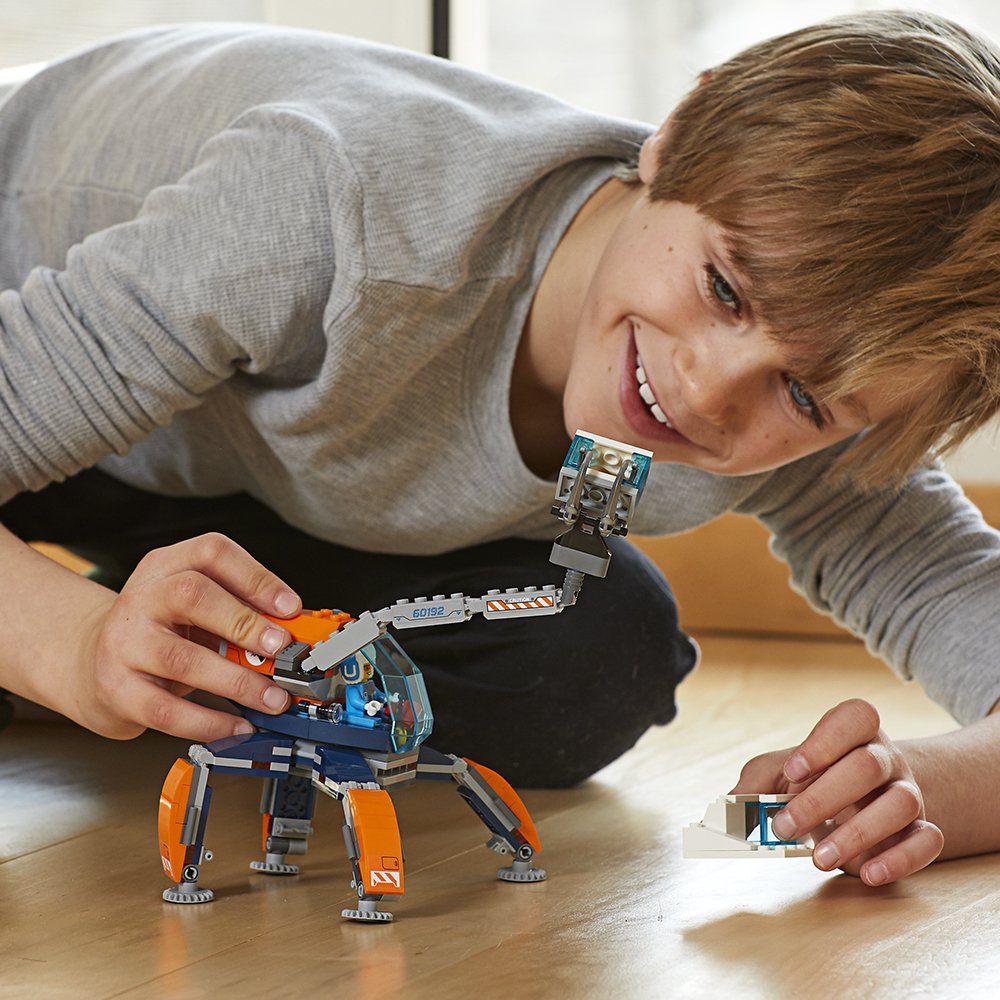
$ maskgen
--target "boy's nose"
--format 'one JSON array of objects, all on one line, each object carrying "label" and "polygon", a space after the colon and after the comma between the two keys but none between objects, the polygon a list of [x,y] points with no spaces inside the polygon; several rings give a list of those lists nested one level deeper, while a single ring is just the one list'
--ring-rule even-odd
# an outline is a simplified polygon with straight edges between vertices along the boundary
[{"label": "boy's nose", "polygon": [[703,349],[678,352],[678,373],[684,405],[693,416],[719,426],[725,425],[749,400],[754,368],[752,361],[743,352],[723,349],[713,350]]}]

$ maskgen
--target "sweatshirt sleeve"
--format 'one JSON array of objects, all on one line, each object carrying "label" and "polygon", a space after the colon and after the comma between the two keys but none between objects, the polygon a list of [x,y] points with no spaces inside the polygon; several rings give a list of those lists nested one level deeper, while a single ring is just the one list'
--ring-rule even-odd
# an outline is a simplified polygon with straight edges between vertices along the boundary
[{"label": "sweatshirt sleeve", "polygon": [[889,489],[867,492],[823,474],[828,457],[814,456],[772,475],[739,509],[757,515],[773,533],[772,551],[790,565],[793,584],[811,603],[866,640],[868,648],[888,662],[904,679],[917,679],[928,694],[964,724],[985,716],[1000,696],[1000,534],[984,523],[980,513],[938,464],[914,472],[900,492]]},{"label": "sweatshirt sleeve", "polygon": [[133,219],[94,233],[69,250],[63,271],[37,266],[19,289],[0,291],[0,504],[22,490],[34,490],[88,467],[111,453],[122,454],[179,410],[195,407],[210,388],[236,371],[263,372],[278,359],[302,314],[316,315],[316,303],[327,298],[335,269],[330,217],[329,156],[296,116],[258,107],[206,142],[192,168],[176,181],[151,190]]}]

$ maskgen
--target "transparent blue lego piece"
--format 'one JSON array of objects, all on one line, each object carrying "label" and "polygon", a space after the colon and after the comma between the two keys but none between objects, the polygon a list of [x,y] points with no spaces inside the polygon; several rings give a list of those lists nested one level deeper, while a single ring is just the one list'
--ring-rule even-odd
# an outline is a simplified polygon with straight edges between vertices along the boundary
[{"label": "transparent blue lego piece", "polygon": [[601,455],[631,460],[634,469],[623,481],[625,485],[632,488],[637,503],[645,487],[652,460],[652,453],[622,442],[578,430],[573,439],[563,464],[563,468],[579,471],[584,448],[595,453],[597,457],[592,457],[588,471],[602,471],[614,477],[618,471],[618,464],[606,465],[599,460]]},{"label": "transparent blue lego piece", "polygon": [[414,749],[430,735],[433,723],[433,716],[422,674],[419,669],[391,636],[385,635],[362,648],[362,652],[375,667],[375,683],[386,695],[390,726],[390,735],[394,752],[401,753]]},{"label": "transparent blue lego piece", "polygon": [[747,806],[747,827],[751,830],[746,841],[768,847],[799,843],[796,839],[785,840],[773,833],[772,824],[774,818],[780,810],[784,808],[787,803],[771,803],[762,802]]}]

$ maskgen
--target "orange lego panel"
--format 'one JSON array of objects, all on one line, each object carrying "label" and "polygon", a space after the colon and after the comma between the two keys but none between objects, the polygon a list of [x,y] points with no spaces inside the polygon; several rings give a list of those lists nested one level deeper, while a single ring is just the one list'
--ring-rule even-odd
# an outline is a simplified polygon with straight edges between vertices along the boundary
[{"label": "orange lego panel", "polygon": [[331,634],[341,629],[343,625],[352,620],[350,615],[340,612],[334,612],[328,609],[323,609],[318,611],[306,611],[291,619],[282,619],[269,616],[271,620],[285,628],[290,632],[294,640],[312,645],[329,638]]},{"label": "orange lego panel", "polygon": [[379,789],[348,789],[347,794],[360,855],[359,863],[366,892],[401,895],[403,891],[402,851],[398,825],[390,796],[386,791]]},{"label": "orange lego panel", "polygon": [[[307,611],[291,619],[282,619],[268,615],[264,616],[285,628],[290,632],[294,641],[302,642],[312,646],[329,638],[331,634],[341,629],[351,618],[349,614],[324,609],[319,611]],[[245,650],[230,643],[223,641],[220,648],[228,660],[268,676],[274,676],[274,660]]]},{"label": "orange lego panel", "polygon": [[273,676],[274,670],[274,658],[265,658],[236,646],[223,640],[224,653],[226,658],[239,665],[251,669],[268,676]]},{"label": "orange lego panel", "polygon": [[463,758],[469,766],[476,770],[517,817],[520,823],[518,829],[521,834],[536,853],[541,851],[540,841],[529,813],[518,795],[507,781],[496,772],[467,758]]},{"label": "orange lego panel", "polygon": [[194,767],[189,761],[178,757],[167,776],[161,792],[158,816],[158,830],[161,858],[165,873],[176,882],[181,882],[183,868],[186,862],[187,848],[180,840],[184,824]]}]

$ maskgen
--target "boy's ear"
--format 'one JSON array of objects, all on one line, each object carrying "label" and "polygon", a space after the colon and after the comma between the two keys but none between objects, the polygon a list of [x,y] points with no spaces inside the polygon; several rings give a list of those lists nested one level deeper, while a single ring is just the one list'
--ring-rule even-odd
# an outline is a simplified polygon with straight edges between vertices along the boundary
[{"label": "boy's ear", "polygon": [[658,168],[660,152],[665,141],[669,130],[669,119],[644,141],[640,150],[638,169],[639,177],[643,184],[649,185],[655,176]]}]

